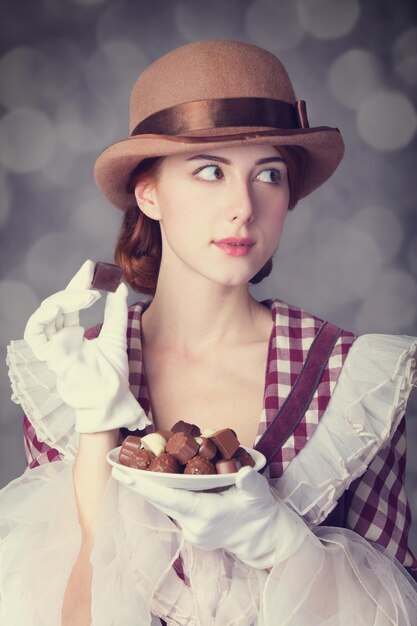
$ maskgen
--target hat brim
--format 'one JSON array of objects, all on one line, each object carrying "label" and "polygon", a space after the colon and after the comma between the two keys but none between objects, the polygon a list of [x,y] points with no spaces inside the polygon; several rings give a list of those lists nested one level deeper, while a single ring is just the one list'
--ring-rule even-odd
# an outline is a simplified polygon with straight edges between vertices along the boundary
[{"label": "hat brim", "polygon": [[95,163],[94,176],[99,189],[110,202],[123,211],[135,205],[134,194],[127,191],[127,184],[132,172],[142,160],[146,158],[198,152],[209,145],[211,149],[218,147],[230,147],[240,145],[294,145],[304,147],[309,155],[300,199],[308,195],[331,177],[342,159],[344,152],[344,142],[338,129],[322,126],[313,128],[274,130],[270,128],[231,128],[211,129],[205,134],[200,131],[197,135],[177,136],[155,135],[144,135],[132,136],[111,145],[102,152]]}]

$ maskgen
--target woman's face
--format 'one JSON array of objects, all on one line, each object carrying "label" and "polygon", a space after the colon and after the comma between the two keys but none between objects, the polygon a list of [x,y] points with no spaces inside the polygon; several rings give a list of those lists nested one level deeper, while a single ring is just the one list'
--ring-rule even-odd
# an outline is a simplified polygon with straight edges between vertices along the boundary
[{"label": "woman's face", "polygon": [[[262,145],[225,148],[210,148],[194,153],[166,157],[162,164],[159,177],[154,186],[143,188],[140,182],[136,190],[137,201],[142,210],[151,217],[160,221],[162,240],[162,264],[168,264],[170,275],[174,272],[189,272],[198,274],[223,285],[234,286],[246,283],[259,271],[276,250],[281,235],[289,201],[289,190],[286,165],[277,150],[271,146]],[[187,277],[180,274],[178,278],[183,280]]]}]

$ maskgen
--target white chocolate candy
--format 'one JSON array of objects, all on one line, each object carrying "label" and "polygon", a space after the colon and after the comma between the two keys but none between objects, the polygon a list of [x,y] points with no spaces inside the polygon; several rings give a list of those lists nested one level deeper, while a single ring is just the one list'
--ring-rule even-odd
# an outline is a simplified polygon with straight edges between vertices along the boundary
[{"label": "white chocolate candy", "polygon": [[212,435],[216,432],[218,432],[215,430],[210,428],[206,428],[201,434],[202,437],[206,437],[206,438],[211,436]]},{"label": "white chocolate candy", "polygon": [[166,442],[165,438],[161,434],[157,433],[151,433],[141,438],[141,443],[143,448],[149,450],[155,454],[155,456],[158,456],[164,452],[165,452]]},{"label": "white chocolate candy", "polygon": [[195,441],[200,445],[201,445],[203,441],[202,437],[194,437]]}]

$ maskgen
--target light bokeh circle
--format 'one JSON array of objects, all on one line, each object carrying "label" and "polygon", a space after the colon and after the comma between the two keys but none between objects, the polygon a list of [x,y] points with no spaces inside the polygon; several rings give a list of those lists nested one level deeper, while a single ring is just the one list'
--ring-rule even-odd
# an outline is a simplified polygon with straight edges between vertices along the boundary
[{"label": "light bokeh circle", "polygon": [[398,76],[400,76],[409,86],[417,86],[417,26],[414,26],[401,34],[395,42],[392,51],[393,55],[394,69]]},{"label": "light bokeh circle", "polygon": [[297,0],[296,4],[298,11],[300,21],[305,30],[318,39],[327,40],[336,39],[345,36],[352,31],[356,24],[360,15],[361,8],[358,0],[343,0],[343,2],[338,2],[334,0]]},{"label": "light bokeh circle", "polygon": [[26,173],[38,171],[47,166],[54,152],[56,141],[55,128],[47,116],[41,111],[31,108],[20,108],[8,112],[0,121],[0,160],[7,170],[17,173]]},{"label": "light bokeh circle", "polygon": [[292,49],[298,46],[304,37],[305,31],[299,22],[295,5],[292,0],[282,0],[278,3],[270,0],[254,0],[248,7],[245,17],[245,28],[254,43],[271,51],[277,53],[283,50]]},{"label": "light bokeh circle", "polygon": [[239,0],[229,0],[225,3],[224,0],[211,0],[208,2],[205,0],[178,0],[175,5],[174,15],[175,25],[179,33],[189,42],[197,40],[210,38],[223,39],[231,38],[236,30],[237,21],[236,17],[241,11],[241,5]]},{"label": "light bokeh circle", "polygon": [[21,46],[10,49],[0,60],[0,103],[9,109],[28,106],[35,106],[44,99],[43,89],[46,83],[50,80],[52,71],[52,66],[45,54],[35,48]]},{"label": "light bokeh circle", "polygon": [[111,246],[116,241],[117,235],[121,226],[122,217],[122,213],[112,206],[109,206],[103,198],[97,193],[94,195],[90,189],[90,193],[82,194],[71,213],[68,226],[74,230],[74,236],[81,235],[93,243],[107,242],[111,242]]},{"label": "light bokeh circle", "polygon": [[71,278],[68,274],[72,267],[75,273],[81,266],[86,257],[85,252],[86,242],[78,232],[78,237],[71,229],[66,232],[47,232],[34,242],[27,252],[24,265],[25,274],[29,282],[43,298],[64,288]]},{"label": "light bokeh circle", "polygon": [[328,76],[330,90],[336,99],[342,104],[347,107],[355,110],[368,97],[383,87],[383,66],[376,54],[362,49],[350,49],[335,60],[330,66]]},{"label": "light bokeh circle", "polygon": [[124,101],[127,108],[129,95],[135,81],[148,64],[147,58],[138,46],[128,41],[120,40],[109,40],[100,45],[86,62],[85,73],[89,89],[96,95],[107,102],[110,98],[116,101]]},{"label": "light bokeh circle", "polygon": [[417,128],[417,115],[416,110],[410,99],[403,93],[396,91],[379,91],[365,100],[359,107],[357,117],[357,128],[360,136],[366,143],[376,150],[387,151],[397,150],[403,148],[409,144],[413,138]]},{"label": "light bokeh circle", "polygon": [[363,300],[359,311],[356,317],[355,327],[361,332],[377,332],[400,333],[406,332],[410,328],[417,318],[417,283],[410,274],[400,269],[382,270],[370,286],[366,296]]},{"label": "light bokeh circle", "polygon": [[401,249],[405,238],[404,226],[397,213],[388,207],[372,205],[363,208],[353,216],[350,222],[350,226],[355,228],[359,232],[369,235],[377,244],[379,249],[383,256],[384,264],[390,263]]}]

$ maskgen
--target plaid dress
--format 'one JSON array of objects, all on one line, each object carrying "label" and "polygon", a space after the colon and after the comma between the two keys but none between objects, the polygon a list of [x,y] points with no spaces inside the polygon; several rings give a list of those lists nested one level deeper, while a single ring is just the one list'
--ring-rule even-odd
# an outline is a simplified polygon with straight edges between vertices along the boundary
[{"label": "plaid dress", "polygon": [[[405,418],[403,417],[388,445],[380,450],[372,460],[364,474],[355,480],[339,499],[337,505],[323,524],[348,528],[358,533],[368,540],[379,544],[385,551],[399,560],[417,581],[417,560],[408,547],[408,534],[411,523],[411,515],[404,486],[406,451]],[[258,442],[285,401],[301,371],[310,347],[323,321],[316,317],[276,299],[261,302],[271,310],[272,322],[265,379],[263,406],[259,421],[258,431],[254,446]],[[310,439],[322,417],[333,392],[346,357],[355,339],[354,333],[342,331],[335,344],[316,390],[307,409],[298,425],[275,456],[269,467],[269,478],[282,475],[291,462]],[[148,301],[136,303],[130,307],[127,338],[131,390],[151,420],[152,412],[142,357],[140,323],[141,315],[148,305]],[[28,466],[32,467],[62,459],[60,452],[37,438],[35,429],[26,416],[24,422],[24,439]],[[86,331],[86,337],[90,339],[99,335],[101,324]],[[143,431],[136,431],[138,435],[155,431],[152,423]],[[129,431],[122,429],[122,434],[127,435]]]}]

